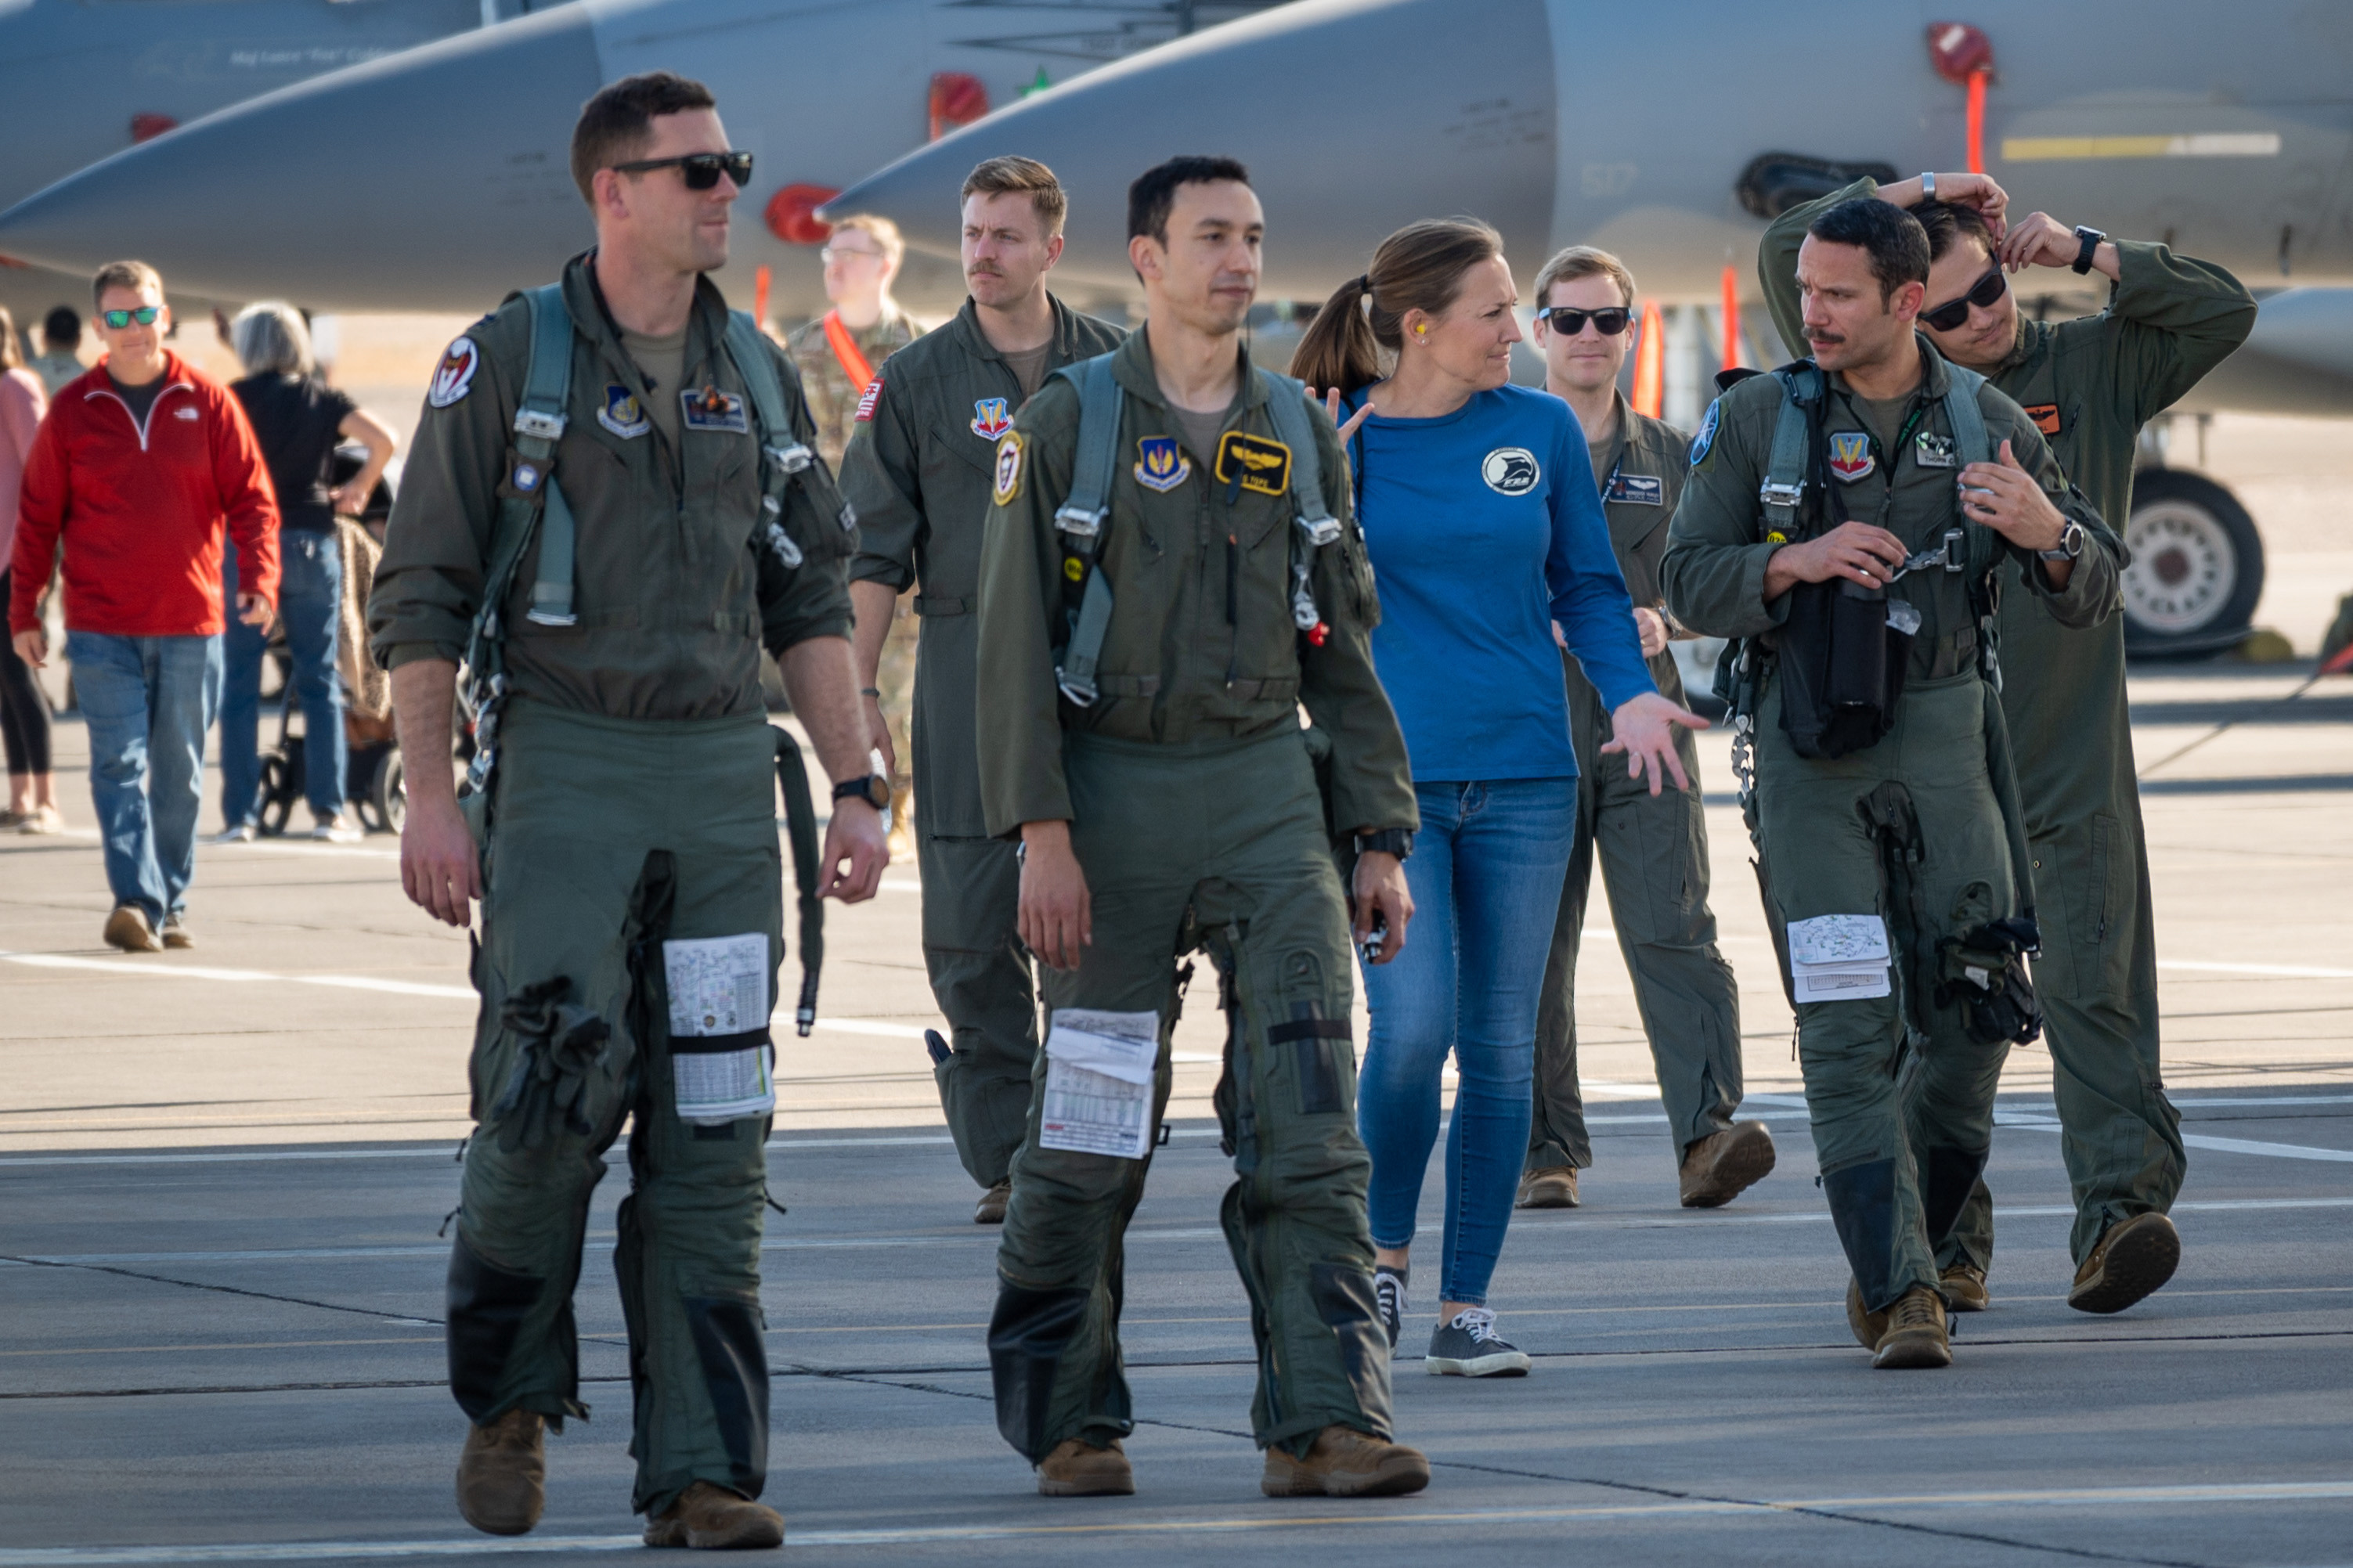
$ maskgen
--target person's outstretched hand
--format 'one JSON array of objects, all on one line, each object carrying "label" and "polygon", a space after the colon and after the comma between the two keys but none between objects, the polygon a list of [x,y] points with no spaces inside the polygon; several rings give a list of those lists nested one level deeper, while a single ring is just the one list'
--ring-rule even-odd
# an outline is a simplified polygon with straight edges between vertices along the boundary
[{"label": "person's outstretched hand", "polygon": [[1630,699],[1612,712],[1613,739],[1599,749],[1602,754],[1622,753],[1626,756],[1629,777],[1638,782],[1648,776],[1650,792],[1654,797],[1662,792],[1665,779],[1671,776],[1678,788],[1688,790],[1692,785],[1674,746],[1675,726],[1696,731],[1711,728],[1710,721],[1653,691]]}]

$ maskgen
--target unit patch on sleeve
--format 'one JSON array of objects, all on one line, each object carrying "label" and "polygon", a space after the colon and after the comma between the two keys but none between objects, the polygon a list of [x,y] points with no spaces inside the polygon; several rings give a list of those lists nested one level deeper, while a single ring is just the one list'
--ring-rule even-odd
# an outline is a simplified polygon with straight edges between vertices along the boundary
[{"label": "unit patch on sleeve", "polygon": [[1663,506],[1663,480],[1658,477],[1617,473],[1612,476],[1602,499],[1607,502],[1655,506]]},{"label": "unit patch on sleeve", "polygon": [[1696,468],[1704,462],[1712,447],[1718,427],[1720,414],[1720,399],[1710,403],[1698,431],[1692,443],[1689,457],[1690,466]]},{"label": "unit patch on sleeve", "polygon": [[436,409],[445,409],[462,400],[468,394],[480,365],[480,349],[470,336],[461,335],[448,346],[437,367],[428,387],[427,405]]},{"label": "unit patch on sleeve", "polygon": [[997,445],[994,468],[993,497],[995,504],[1001,506],[1009,504],[1018,497],[1024,453],[1024,438],[1018,430],[1009,430],[1002,437]]},{"label": "unit patch on sleeve", "polygon": [[744,398],[712,385],[698,390],[685,390],[681,393],[684,426],[690,429],[748,435],[749,426]]},{"label": "unit patch on sleeve", "polygon": [[856,408],[854,418],[856,422],[871,422],[880,399],[883,386],[882,376],[877,375],[869,384],[862,394]]},{"label": "unit patch on sleeve", "polygon": [[1138,483],[1153,490],[1165,493],[1183,483],[1192,472],[1189,459],[1184,453],[1176,438],[1165,436],[1141,437],[1138,442],[1140,457],[1133,470]]},{"label": "unit patch on sleeve", "polygon": [[1271,496],[1282,496],[1288,491],[1292,457],[1290,447],[1277,440],[1236,430],[1226,432],[1219,439],[1213,467],[1213,478],[1221,485],[1240,484],[1241,489]]},{"label": "unit patch on sleeve", "polygon": [[597,412],[598,422],[607,430],[625,439],[638,437],[651,428],[650,420],[633,394],[620,384],[608,383],[604,390],[603,405]]},{"label": "unit patch on sleeve", "polygon": [[1875,458],[1870,448],[1870,437],[1865,432],[1833,432],[1829,436],[1830,450],[1828,467],[1841,482],[1854,483],[1875,470]]},{"label": "unit patch on sleeve", "polygon": [[2023,411],[2044,437],[2055,437],[2061,433],[2062,426],[2059,408],[2054,403],[2024,406]]},{"label": "unit patch on sleeve", "polygon": [[976,436],[995,442],[1011,428],[1012,425],[1008,400],[1001,396],[976,399],[975,416],[969,427]]}]

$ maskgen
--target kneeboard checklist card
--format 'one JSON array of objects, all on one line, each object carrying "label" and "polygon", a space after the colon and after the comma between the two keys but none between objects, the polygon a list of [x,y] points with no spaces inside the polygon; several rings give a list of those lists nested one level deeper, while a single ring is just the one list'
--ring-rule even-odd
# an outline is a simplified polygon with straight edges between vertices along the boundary
[{"label": "kneeboard checklist card", "polygon": [[1792,922],[1788,928],[1793,994],[1799,1003],[1877,998],[1891,994],[1890,950],[1884,920],[1874,914],[1827,915]]},{"label": "kneeboard checklist card", "polygon": [[774,1108],[773,1047],[768,1038],[772,978],[769,938],[763,932],[721,938],[666,941],[663,945],[675,1096],[680,1119],[702,1126],[768,1114]]},{"label": "kneeboard checklist card", "polygon": [[1039,1133],[1040,1147],[1134,1159],[1143,1158],[1151,1145],[1154,1080],[1158,1051],[1159,1018],[1155,1011],[1123,1013],[1066,1008],[1056,1010],[1045,1047],[1049,1058]]}]

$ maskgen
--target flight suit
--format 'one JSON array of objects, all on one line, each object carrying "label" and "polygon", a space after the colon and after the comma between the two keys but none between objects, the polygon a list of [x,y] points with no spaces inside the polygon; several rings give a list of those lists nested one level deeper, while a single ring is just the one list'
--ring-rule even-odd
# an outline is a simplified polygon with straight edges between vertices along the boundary
[{"label": "flight suit", "polygon": [[1041,1113],[1063,1009],[1124,1011],[1158,1032],[1153,1127],[1168,1093],[1169,1042],[1195,947],[1211,956],[1229,1025],[1217,1105],[1238,1178],[1222,1201],[1222,1226],[1248,1291],[1260,1363],[1252,1421],[1256,1443],[1303,1455],[1326,1425],[1390,1436],[1389,1351],[1375,1302],[1366,1202],[1370,1161],[1356,1132],[1349,925],[1298,706],[1329,740],[1329,820],[1348,831],[1418,825],[1404,742],[1368,654],[1377,604],[1335,430],[1319,406],[1311,410],[1325,507],[1343,525],[1340,540],[1314,552],[1310,582],[1324,635],[1313,643],[1291,617],[1294,506],[1268,400],[1299,394],[1240,363],[1245,385],[1211,454],[1191,449],[1158,388],[1144,331],[1114,353],[1124,406],[1099,562],[1114,596],[1091,707],[1059,695],[1055,664],[1065,624],[1065,552],[1054,517],[1071,488],[1080,397],[1067,379],[1050,379],[999,444],[979,583],[979,769],[987,830],[1013,837],[1026,822],[1065,819],[1092,893],[1092,940],[1076,970],[1042,972],[1050,1018],[998,1255],[999,1295],[988,1336],[1000,1431],[1034,1463],[1071,1437],[1100,1447],[1134,1427],[1118,1339],[1124,1233],[1149,1162],[1042,1146]]},{"label": "flight suit", "polygon": [[[1578,762],[1578,833],[1567,875],[1542,993],[1535,1042],[1534,1110],[1526,1171],[1592,1163],[1577,1076],[1575,998],[1577,964],[1595,856],[1602,861],[1611,915],[1650,1043],[1677,1160],[1691,1142],[1730,1129],[1743,1092],[1737,994],[1733,973],[1716,949],[1715,920],[1707,903],[1709,868],[1695,749],[1690,731],[1675,730],[1675,743],[1692,788],[1650,793],[1649,781],[1630,778],[1625,757],[1599,753],[1614,736],[1609,713],[1573,655],[1564,652],[1572,736]],[[1670,426],[1633,412],[1618,395],[1618,432],[1607,461],[1595,467],[1614,552],[1636,605],[1661,606],[1658,570],[1687,467],[1688,440]],[[1680,705],[1685,698],[1672,654],[1664,650],[1646,662],[1661,692]]]},{"label": "flight suit", "polygon": [[[1788,681],[1772,658],[1755,715],[1755,809],[1771,912],[1788,926],[1827,916],[1878,917],[1894,966],[1889,994],[1798,1002],[1799,1044],[1816,1152],[1831,1211],[1867,1310],[1883,1310],[1915,1286],[1938,1287],[1936,1258],[1990,1150],[1994,1098],[2010,1042],[1973,1029],[1956,963],[1989,925],[2024,914],[2004,797],[2015,798],[1998,701],[1979,668],[1978,629],[1965,574],[1930,566],[1906,573],[1886,590],[1920,615],[1890,733],[1834,760],[1800,757],[1781,722]],[[1671,610],[1694,630],[1778,646],[1797,594],[1763,599],[1764,571],[1775,549],[1758,500],[1785,393],[1776,376],[1742,381],[1717,400],[1694,445],[1694,466],[1674,520],[1662,574]],[[1918,337],[1924,376],[1893,437],[1874,431],[1839,376],[1829,375],[1822,431],[1831,451],[1847,450],[1845,475],[1810,485],[1802,539],[1829,529],[1826,503],[1889,530],[1916,553],[1930,551],[1962,520],[1955,487],[1961,458],[1943,405],[1952,370]],[[2021,581],[2063,625],[2091,625],[2116,609],[2120,545],[2090,507],[2069,488],[2028,416],[2000,392],[1980,384],[1977,397],[1990,451],[2010,440],[2016,458],[2086,536],[2064,590],[2053,590],[2032,553],[2001,542],[2003,557],[2027,557]]]},{"label": "flight suit", "polygon": [[[714,286],[699,280],[687,338],[685,387],[651,389],[625,351],[584,258],[564,272],[573,369],[554,473],[577,520],[573,626],[539,626],[528,618],[543,530],[524,557],[503,610],[508,693],[500,716],[483,852],[482,932],[471,973],[482,1000],[470,1069],[476,1131],[467,1145],[447,1305],[451,1387],[470,1420],[482,1426],[512,1408],[582,1417],[572,1303],[591,1194],[626,1117],[633,1191],[620,1206],[615,1264],[630,1337],[638,1510],[659,1514],[697,1479],[756,1497],[765,1474],[768,1392],[758,1271],[774,1055],[767,1029],[783,950],[776,796],[776,731],[765,721],[758,654],[849,631],[845,568],[855,533],[821,464],[786,490],[783,522],[805,561],[788,570],[766,539],[752,402],[724,343],[725,307]],[[511,434],[530,356],[531,305],[520,295],[469,330],[445,355],[417,430],[369,605],[372,647],[384,666],[461,658],[491,559],[501,502],[523,469]],[[689,399],[675,447],[645,412],[652,396]],[[772,350],[797,440],[812,433],[789,363]]]},{"label": "flight suit", "polygon": [[[2168,1211],[2187,1172],[2178,1116],[2163,1091],[2151,895],[2126,702],[2123,616],[2080,636],[2063,626],[2035,595],[2005,592],[1998,626],[2009,677],[2003,691],[2036,879],[2050,890],[2037,901],[2043,948],[2035,966],[2066,1163],[2078,1212],[2070,1248],[2080,1264],[2111,1226],[2142,1213]],[[2119,532],[2128,525],[2138,431],[2247,339],[2257,315],[2253,296],[2222,268],[2176,256],[2163,244],[2116,240],[2123,274],[2099,314],[2052,323],[2020,314],[2017,344],[1989,379],[2033,416],[2064,473]],[[1802,343],[1795,277],[1797,251],[1814,216],[1841,200],[1876,195],[1868,179],[1781,216],[1759,246],[1759,279],[1784,341]],[[1943,1262],[1989,1267],[1993,1244],[1991,1196],[1980,1184]]]},{"label": "flight suit", "polygon": [[[861,550],[850,569],[852,580],[882,582],[899,593],[916,584],[920,630],[911,742],[917,855],[923,892],[923,952],[934,997],[951,1029],[951,1055],[934,1068],[943,1107],[963,1165],[983,1188],[1005,1180],[1024,1131],[1038,1038],[1035,995],[1028,957],[1018,938],[1018,864],[1013,844],[987,835],[981,798],[974,709],[978,623],[975,612],[995,448],[1024,398],[1016,374],[982,331],[970,300],[951,322],[894,356],[856,426],[841,482],[860,520]],[[1048,370],[1111,350],[1124,334],[1050,298],[1056,321]]]}]

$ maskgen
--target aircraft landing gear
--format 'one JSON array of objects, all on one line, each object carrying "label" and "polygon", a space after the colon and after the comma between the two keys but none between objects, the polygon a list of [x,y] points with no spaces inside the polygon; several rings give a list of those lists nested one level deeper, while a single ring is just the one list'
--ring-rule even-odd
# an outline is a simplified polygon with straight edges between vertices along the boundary
[{"label": "aircraft landing gear", "polygon": [[2205,658],[2237,646],[2245,637],[2263,588],[2265,564],[2262,542],[2252,518],[2228,489],[2203,476],[2179,468],[2145,468],[2136,475],[2133,510],[2124,536],[2133,559],[2122,580],[2127,651],[2134,658]]}]

